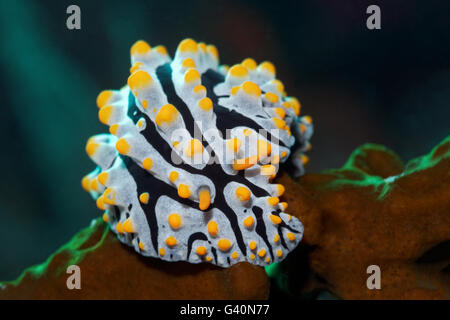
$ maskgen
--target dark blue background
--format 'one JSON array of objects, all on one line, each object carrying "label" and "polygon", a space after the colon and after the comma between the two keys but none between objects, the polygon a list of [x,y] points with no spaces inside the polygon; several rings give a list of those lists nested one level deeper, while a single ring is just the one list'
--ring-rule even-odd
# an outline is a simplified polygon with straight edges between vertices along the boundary
[{"label": "dark blue background", "polygon": [[[65,1],[0,0],[0,129],[1,139],[0,219],[0,281],[15,278],[27,266],[41,262],[79,230],[100,214],[93,202],[80,186],[80,178],[94,167],[83,151],[88,136],[108,130],[97,121],[96,95],[104,88],[119,88],[126,83],[129,66],[129,48],[137,39],[145,39],[152,45],[165,44],[172,56],[179,41],[187,36],[218,46],[222,64],[234,64],[249,56],[260,62],[267,59],[275,63],[278,76],[284,83],[288,94],[297,96],[303,104],[303,113],[313,117],[317,129],[313,139],[309,172],[341,166],[355,147],[366,142],[380,143],[392,148],[405,160],[426,153],[449,133],[450,106],[450,44],[449,1],[389,1],[323,0],[299,1],[103,1],[74,0]],[[66,28],[66,8],[71,4],[80,5],[82,14],[82,30],[72,32]],[[381,6],[382,30],[371,31],[366,28],[366,9],[371,3]]]}]

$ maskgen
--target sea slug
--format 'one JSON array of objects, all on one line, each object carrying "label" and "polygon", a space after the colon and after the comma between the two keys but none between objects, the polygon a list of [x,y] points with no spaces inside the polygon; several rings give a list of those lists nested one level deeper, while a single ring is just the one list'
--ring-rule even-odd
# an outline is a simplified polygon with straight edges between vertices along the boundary
[{"label": "sea slug", "polygon": [[109,134],[100,134],[89,138],[85,150],[98,167],[82,179],[82,185],[96,200],[98,208],[105,211],[103,217],[122,242],[133,247],[140,254],[169,261],[208,262],[225,268],[242,261],[263,266],[282,260],[302,240],[303,226],[298,219],[286,213],[287,204],[278,198],[285,192],[283,185],[271,183],[281,164],[289,159],[297,175],[303,173],[303,165],[309,160],[304,153],[311,147],[308,141],[314,131],[310,116],[300,116],[300,104],[297,99],[286,95],[282,82],[275,78],[275,66],[268,61],[258,64],[250,57],[231,67],[219,66],[218,51],[215,46],[186,39],[180,42],[173,61],[163,46],[150,47],[144,40],[137,41],[131,48],[131,67],[127,85],[119,90],[102,91],[97,98],[100,121],[109,126]]}]

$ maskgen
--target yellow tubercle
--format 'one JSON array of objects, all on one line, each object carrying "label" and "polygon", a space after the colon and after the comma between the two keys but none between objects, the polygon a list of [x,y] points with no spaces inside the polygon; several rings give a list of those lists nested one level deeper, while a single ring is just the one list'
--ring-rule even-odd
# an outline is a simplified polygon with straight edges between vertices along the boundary
[{"label": "yellow tubercle", "polygon": [[258,155],[253,155],[255,156],[250,156],[246,158],[242,159],[235,160],[233,164],[233,169],[237,171],[243,170],[247,169],[251,167],[257,163],[259,159]]},{"label": "yellow tubercle", "polygon": [[106,185],[108,178],[108,173],[106,172],[101,172],[98,176],[97,178],[98,180],[102,185],[106,186]]},{"label": "yellow tubercle", "polygon": [[280,156],[278,155],[274,155],[271,159],[271,164],[275,165],[279,163],[280,161]]},{"label": "yellow tubercle", "polygon": [[278,216],[272,214],[268,217],[270,217],[270,219],[272,222],[273,223],[277,225],[281,223],[282,221],[282,219]]},{"label": "yellow tubercle", "polygon": [[293,233],[289,232],[288,231],[287,236],[290,241],[294,241],[296,237],[295,236]]},{"label": "yellow tubercle", "polygon": [[284,111],[285,110],[279,107],[273,109],[276,114],[279,118],[284,119],[286,115],[286,112]]},{"label": "yellow tubercle", "polygon": [[168,236],[170,237],[166,238],[165,242],[167,246],[172,247],[176,245],[177,245],[177,239],[173,236]]},{"label": "yellow tubercle", "polygon": [[120,234],[122,234],[124,231],[121,223],[119,221],[116,225],[116,231]]},{"label": "yellow tubercle", "polygon": [[123,231],[127,233],[132,233],[134,232],[134,228],[130,218],[129,218],[125,220],[122,225]]},{"label": "yellow tubercle", "polygon": [[248,94],[253,96],[260,97],[261,95],[261,90],[259,86],[255,83],[251,81],[245,81],[241,86],[244,92]]},{"label": "yellow tubercle", "polygon": [[146,158],[144,159],[142,164],[144,169],[149,170],[153,167],[153,160],[150,158]]},{"label": "yellow tubercle", "polygon": [[246,228],[251,228],[253,226],[254,222],[254,220],[252,216],[249,216],[243,220],[243,223]]},{"label": "yellow tubercle", "polygon": [[127,155],[129,152],[131,148],[131,146],[130,146],[125,138],[120,138],[116,143],[116,149],[119,153],[123,155]]},{"label": "yellow tubercle", "polygon": [[241,64],[245,67],[250,71],[255,70],[257,68],[257,64],[254,59],[250,58],[247,58],[243,60]]},{"label": "yellow tubercle", "polygon": [[202,42],[199,42],[198,45],[199,50],[203,51],[201,52],[206,52],[206,44]]},{"label": "yellow tubercle", "polygon": [[161,45],[159,45],[155,47],[154,47],[153,51],[154,50],[160,54],[166,56],[168,55],[168,52],[165,46]]},{"label": "yellow tubercle", "polygon": [[169,180],[173,183],[177,180],[179,176],[178,172],[174,171],[171,171],[169,175]]},{"label": "yellow tubercle", "polygon": [[249,200],[251,195],[251,194],[250,190],[246,187],[244,187],[240,186],[242,187],[237,187],[235,191],[236,196],[239,200],[244,201],[244,202]]},{"label": "yellow tubercle", "polygon": [[182,67],[187,68],[195,68],[195,63],[193,59],[191,58],[187,58],[185,59],[184,59],[182,63]]},{"label": "yellow tubercle", "polygon": [[292,108],[296,116],[298,116],[300,113],[301,109],[301,105],[297,98],[293,97],[291,97],[286,101],[288,101],[289,107]]},{"label": "yellow tubercle", "polygon": [[168,216],[168,222],[171,228],[177,230],[175,229],[179,229],[182,225],[182,220],[181,216],[177,213],[173,213]]},{"label": "yellow tubercle", "polygon": [[100,122],[106,125],[107,125],[111,117],[114,110],[114,107],[111,105],[105,105],[107,106],[103,106],[99,111],[98,116]]},{"label": "yellow tubercle", "polygon": [[191,196],[191,192],[188,185],[184,184],[180,184],[178,187],[178,195],[182,198],[189,198]]},{"label": "yellow tubercle", "polygon": [[277,118],[272,118],[272,120],[277,128],[279,129],[283,129],[284,130],[286,126],[286,122],[284,120]]},{"label": "yellow tubercle", "polygon": [[202,110],[207,111],[212,110],[213,106],[212,100],[210,98],[206,97],[203,98],[198,101],[198,105]]},{"label": "yellow tubercle", "polygon": [[82,177],[84,178],[82,179],[81,184],[84,190],[88,192],[90,191],[90,180],[88,176],[84,176],[86,177]]},{"label": "yellow tubercle", "polygon": [[97,97],[96,102],[96,103],[99,109],[106,105],[109,102],[113,95],[113,91],[109,90],[105,90],[101,92],[100,93]]},{"label": "yellow tubercle", "polygon": [[140,250],[144,251],[145,249],[145,244],[144,246],[143,242],[139,242],[138,247],[139,245]]},{"label": "yellow tubercle", "polygon": [[233,66],[228,70],[228,74],[233,77],[237,77],[239,78],[246,77],[248,76],[248,72],[246,68],[241,65],[238,64]]},{"label": "yellow tubercle", "polygon": [[265,165],[261,167],[261,175],[270,176],[276,174],[276,167],[272,165],[268,164],[270,165]]},{"label": "yellow tubercle", "polygon": [[112,135],[116,135],[118,128],[119,130],[119,126],[118,124],[114,124],[109,127],[109,131]]},{"label": "yellow tubercle", "polygon": [[128,86],[133,90],[144,88],[150,85],[153,81],[151,77],[146,71],[142,70],[138,70],[129,76],[128,81]]},{"label": "yellow tubercle", "polygon": [[159,254],[160,256],[164,256],[165,254],[165,249],[164,248],[160,248],[159,250]]},{"label": "yellow tubercle", "polygon": [[97,178],[93,178],[90,182],[90,189],[94,191],[99,191],[99,187]]},{"label": "yellow tubercle", "polygon": [[149,198],[149,193],[147,192],[143,193],[141,193],[139,197],[140,202],[144,204],[148,204]]},{"label": "yellow tubercle", "polygon": [[191,139],[189,142],[185,151],[185,154],[190,157],[192,157],[196,154],[202,153],[203,151],[203,146],[200,140],[196,139]]},{"label": "yellow tubercle", "polygon": [[189,84],[194,83],[192,82],[199,81],[201,78],[200,73],[194,68],[189,68],[186,72],[184,76],[184,81]]},{"label": "yellow tubercle", "polygon": [[95,154],[99,146],[99,144],[92,139],[89,139],[86,145],[86,147],[85,149],[87,154],[91,157]]},{"label": "yellow tubercle", "polygon": [[231,242],[230,240],[225,238],[222,238],[218,240],[217,245],[220,251],[225,251],[229,250],[231,246]]},{"label": "yellow tubercle", "polygon": [[211,198],[209,190],[205,189],[204,189],[199,192],[199,209],[201,210],[205,210],[209,208],[211,202]]},{"label": "yellow tubercle", "polygon": [[278,257],[282,257],[283,253],[284,252],[280,249],[277,249],[276,254]]},{"label": "yellow tubercle", "polygon": [[266,250],[264,249],[260,249],[262,250],[259,250],[257,254],[258,254],[259,257],[263,258],[266,254]]},{"label": "yellow tubercle", "polygon": [[105,212],[102,217],[103,221],[107,223],[109,222],[109,217],[107,213]]},{"label": "yellow tubercle", "polygon": [[198,85],[194,87],[193,92],[197,94],[199,94],[203,92],[206,93],[206,87],[202,85]]},{"label": "yellow tubercle", "polygon": [[158,126],[160,126],[164,123],[168,123],[169,124],[176,120],[178,117],[178,110],[171,104],[166,104],[160,109],[155,118],[155,121]]},{"label": "yellow tubercle", "polygon": [[291,97],[290,102],[292,107],[294,111],[297,116],[300,114],[301,106],[301,105],[298,99],[294,97]]},{"label": "yellow tubercle", "polygon": [[275,234],[273,240],[276,244],[278,242],[280,238],[278,234]]},{"label": "yellow tubercle", "polygon": [[277,97],[279,96],[271,92],[266,92],[264,96],[269,102],[274,103],[278,102],[279,98]]},{"label": "yellow tubercle", "polygon": [[178,46],[177,50],[183,53],[190,52],[194,53],[198,51],[198,46],[197,42],[192,39],[188,38],[180,42],[179,46]]},{"label": "yellow tubercle", "polygon": [[257,245],[256,241],[251,241],[250,240],[249,245],[250,250],[255,250],[257,246]]},{"label": "yellow tubercle", "polygon": [[219,56],[217,48],[213,45],[207,45],[206,49],[208,53],[212,55],[212,56],[218,60]]},{"label": "yellow tubercle", "polygon": [[305,133],[306,129],[306,125],[302,123],[299,124],[300,131],[302,134]]},{"label": "yellow tubercle", "polygon": [[208,229],[208,233],[213,236],[217,236],[219,231],[217,223],[213,220],[212,220],[208,223],[207,227]]},{"label": "yellow tubercle", "polygon": [[129,71],[130,71],[130,74],[132,74],[136,71],[144,66],[145,65],[141,62],[135,62],[132,67],[131,67]]},{"label": "yellow tubercle", "polygon": [[279,90],[279,92],[284,94],[284,85],[281,81],[277,79],[273,79],[271,82],[275,87],[278,92]]},{"label": "yellow tubercle", "polygon": [[257,144],[257,151],[259,158],[263,158],[271,154],[271,144],[267,141],[260,139],[258,139]]},{"label": "yellow tubercle", "polygon": [[289,126],[286,125],[284,129],[285,130],[287,131],[288,136],[291,136],[292,134]]},{"label": "yellow tubercle", "polygon": [[200,256],[202,256],[206,255],[207,251],[206,247],[202,246],[200,246],[196,248],[196,254]]},{"label": "yellow tubercle", "polygon": [[235,86],[231,88],[230,93],[232,96],[236,95],[241,87],[242,86]]},{"label": "yellow tubercle", "polygon": [[236,152],[241,148],[242,142],[240,139],[236,138],[232,138],[232,139],[227,140],[226,144],[228,149],[234,152]]},{"label": "yellow tubercle", "polygon": [[283,195],[285,191],[285,187],[281,184],[277,184],[277,190],[278,196],[282,196]]},{"label": "yellow tubercle", "polygon": [[103,200],[104,199],[103,196],[99,196],[101,197],[98,197],[96,201],[96,206],[97,204],[98,209],[102,210],[106,210],[106,207]]},{"label": "yellow tubercle", "polygon": [[130,54],[133,55],[144,55],[150,51],[151,49],[150,45],[145,41],[141,40],[139,40],[133,44],[130,50]]},{"label": "yellow tubercle", "polygon": [[277,197],[269,197],[267,201],[268,201],[269,205],[274,206],[276,206],[279,202],[279,198]]},{"label": "yellow tubercle", "polygon": [[259,68],[268,72],[274,75],[276,74],[276,70],[274,65],[270,62],[268,61],[264,61],[266,62],[262,62],[259,66]]},{"label": "yellow tubercle", "polygon": [[301,155],[301,159],[304,166],[305,165],[309,162],[309,157],[305,155]]},{"label": "yellow tubercle", "polygon": [[111,188],[108,188],[104,191],[103,196],[103,202],[110,205],[114,205],[117,203],[115,202],[117,193],[116,193],[115,189]]},{"label": "yellow tubercle", "polygon": [[312,118],[310,116],[306,115],[307,116],[303,116],[302,119],[308,124],[312,124]]},{"label": "yellow tubercle", "polygon": [[238,252],[234,251],[231,256],[233,259],[237,259],[239,256]]}]

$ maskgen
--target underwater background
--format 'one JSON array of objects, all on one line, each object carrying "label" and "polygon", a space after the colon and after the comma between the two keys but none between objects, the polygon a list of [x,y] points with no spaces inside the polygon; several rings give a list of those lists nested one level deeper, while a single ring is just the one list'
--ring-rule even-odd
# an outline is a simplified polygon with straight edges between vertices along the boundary
[{"label": "underwater background", "polygon": [[[95,99],[102,89],[117,89],[125,84],[129,73],[129,48],[137,39],[144,39],[151,45],[164,44],[172,57],[178,42],[187,37],[217,45],[221,63],[232,65],[250,56],[257,61],[269,60],[274,63],[288,93],[299,98],[302,105],[302,114],[310,114],[314,120],[315,128],[307,173],[342,166],[352,151],[365,142],[382,144],[395,151],[405,160],[424,154],[450,133],[450,3],[442,1],[329,1],[176,1],[0,0],[0,110],[2,142],[0,192],[0,216],[2,223],[0,234],[0,280],[12,280],[30,265],[40,263],[100,213],[90,197],[80,186],[81,178],[94,167],[84,151],[85,143],[90,136],[106,130],[98,120]],[[366,29],[366,7],[374,3],[381,7],[382,30]],[[68,30],[66,26],[66,7],[76,3],[81,9],[81,30]]]}]

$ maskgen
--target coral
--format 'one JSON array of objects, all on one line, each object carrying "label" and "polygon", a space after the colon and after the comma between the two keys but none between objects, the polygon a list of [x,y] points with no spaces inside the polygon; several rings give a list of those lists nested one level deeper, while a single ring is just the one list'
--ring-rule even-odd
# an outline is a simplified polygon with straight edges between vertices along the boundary
[{"label": "coral", "polygon": [[[267,274],[275,280],[271,289],[271,299],[284,298],[286,293],[303,297],[320,288],[326,288],[338,297],[348,299],[448,299],[450,295],[449,257],[450,227],[450,136],[425,156],[412,160],[405,167],[397,155],[382,146],[367,144],[355,150],[346,164],[340,169],[329,170],[320,174],[308,174],[296,181],[284,174],[279,175],[277,179],[286,186],[285,200],[290,201],[290,209],[305,225],[304,241],[283,261],[266,267]],[[119,242],[98,218],[90,227],[82,231],[43,264],[28,269],[15,282],[0,284],[0,299],[90,298],[157,299],[263,299],[268,297],[269,285],[263,269],[245,262],[224,269],[207,264],[196,265],[185,262],[168,262],[140,256]],[[82,290],[67,290],[66,285],[66,268],[72,264],[80,265],[82,272]],[[381,290],[367,290],[367,266],[375,264],[381,267]]]},{"label": "coral", "polygon": [[296,98],[286,96],[283,84],[275,76],[275,66],[267,61],[258,64],[251,57],[230,68],[218,65],[218,50],[213,46],[187,39],[180,43],[172,61],[163,46],[151,48],[145,41],[138,41],[131,48],[131,67],[127,85],[120,90],[101,92],[97,100],[100,121],[109,126],[110,134],[100,134],[89,139],[86,148],[88,154],[98,167],[82,180],[82,185],[96,200],[98,207],[106,212],[103,216],[123,243],[133,247],[140,254],[169,261],[208,262],[225,268],[241,261],[247,261],[257,265],[266,265],[284,259],[298,244],[302,237],[303,227],[300,221],[285,212],[287,204],[278,200],[285,190],[284,185],[271,183],[281,164],[290,159],[296,175],[303,174],[303,165],[309,160],[304,153],[310,148],[309,139],[314,131],[310,116],[300,116],[300,104]]},{"label": "coral", "polygon": [[[281,263],[268,267],[268,272],[282,288],[295,294],[318,287],[326,287],[338,297],[348,299],[450,299],[449,253],[450,233],[450,136],[433,149],[429,154],[410,161],[405,167],[397,155],[382,146],[367,144],[354,151],[347,163],[341,169],[329,170],[321,174],[308,174],[294,182],[285,175],[279,179],[289,189],[297,192],[284,194],[290,203],[291,212],[303,222],[305,227],[304,244],[297,252]],[[381,272],[381,290],[369,290],[365,284],[369,275],[366,268],[371,265],[379,265]],[[306,268],[314,271],[315,277],[302,277],[297,274]]]},{"label": "coral", "polygon": [[[16,281],[0,284],[0,299],[203,299],[266,299],[269,291],[269,283],[263,269],[247,263],[239,263],[230,268],[223,269],[209,264],[196,265],[183,262],[172,263],[155,259],[150,259],[139,256],[121,244],[101,219],[97,219],[92,222],[90,226],[81,231],[68,243],[51,256],[45,263],[28,268]],[[79,265],[81,272],[81,290],[67,288],[66,282],[70,275],[66,271],[69,265]]]}]

